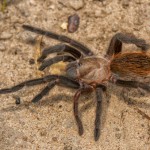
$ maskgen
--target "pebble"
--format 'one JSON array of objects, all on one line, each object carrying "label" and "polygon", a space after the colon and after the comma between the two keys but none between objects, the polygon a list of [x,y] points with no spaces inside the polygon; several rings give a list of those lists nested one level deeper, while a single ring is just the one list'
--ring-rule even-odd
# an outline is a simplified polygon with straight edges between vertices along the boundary
[{"label": "pebble", "polygon": [[116,32],[120,29],[119,28],[118,24],[114,24],[112,27],[112,31],[115,32]]},{"label": "pebble", "polygon": [[64,30],[66,30],[68,25],[68,23],[67,22],[63,22],[60,27]]},{"label": "pebble", "polygon": [[2,34],[0,36],[0,40],[6,40],[11,38],[12,36],[12,34],[7,32],[2,32]]},{"label": "pebble", "polygon": [[72,33],[76,31],[77,30],[79,26],[80,20],[79,16],[76,14],[69,16],[68,19],[68,32]]},{"label": "pebble", "polygon": [[82,0],[71,0],[69,1],[70,3],[70,7],[71,7],[76,10],[78,10],[84,7],[84,1]]},{"label": "pebble", "polygon": [[15,100],[16,105],[19,105],[21,102],[20,97],[16,95],[13,96],[13,97]]}]

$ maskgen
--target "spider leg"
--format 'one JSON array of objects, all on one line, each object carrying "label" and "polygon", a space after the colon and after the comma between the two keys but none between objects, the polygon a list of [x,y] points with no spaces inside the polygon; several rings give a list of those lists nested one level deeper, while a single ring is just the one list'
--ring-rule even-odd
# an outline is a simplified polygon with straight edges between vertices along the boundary
[{"label": "spider leg", "polygon": [[78,82],[70,78],[63,76],[53,75],[49,75],[42,78],[39,78],[31,80],[26,81],[14,86],[10,88],[8,88],[0,89],[0,94],[3,94],[12,93],[22,89],[23,87],[28,86],[32,86],[42,84],[49,82],[54,81],[58,79],[59,81],[60,86],[62,84],[64,86],[76,89],[78,89],[80,86]]},{"label": "spider leg", "polygon": [[99,139],[100,135],[100,128],[101,120],[100,120],[102,112],[102,92],[107,89],[104,89],[105,87],[104,88],[100,86],[99,85],[96,89],[96,97],[97,101],[96,112],[95,124],[94,135],[95,142],[96,141]]},{"label": "spider leg", "polygon": [[32,102],[35,103],[39,101],[39,100],[43,98],[43,96],[45,96],[57,83],[57,81],[55,80],[53,81],[52,81],[49,83],[48,84],[43,90],[32,99]]},{"label": "spider leg", "polygon": [[49,54],[54,53],[65,52],[69,53],[75,57],[76,58],[80,58],[82,54],[76,49],[75,48],[65,44],[60,44],[46,48],[42,51],[42,54],[38,59],[39,62],[42,62]]},{"label": "spider leg", "polygon": [[28,86],[32,86],[44,83],[46,82],[42,79],[44,78],[39,78],[37,79],[30,80],[17,84],[19,85],[12,86],[14,87],[8,88],[0,89],[0,94],[3,94],[12,93],[22,89],[23,87]]},{"label": "spider leg", "polygon": [[41,71],[45,69],[46,67],[50,66],[55,63],[62,61],[65,61],[63,62],[68,61],[68,62],[76,60],[73,56],[69,55],[60,55],[58,56],[57,56],[53,58],[48,59],[42,62],[42,64],[39,68],[40,71],[41,69]]},{"label": "spider leg", "polygon": [[89,85],[85,83],[79,82],[80,86],[76,93],[75,92],[74,99],[74,103],[73,107],[75,119],[77,124],[78,128],[79,135],[82,135],[84,130],[83,129],[82,121],[81,120],[78,113],[78,100],[82,92],[85,92],[93,90],[93,89],[94,88]]},{"label": "spider leg", "polygon": [[138,87],[143,89],[149,92],[150,92],[150,85],[147,85],[147,84],[136,81],[131,81],[119,80],[119,79],[115,81],[115,85],[116,84],[119,86],[129,87],[134,88],[138,88]]},{"label": "spider leg", "polygon": [[70,80],[69,78],[62,76],[56,76],[55,79],[56,80],[54,80],[49,83],[48,84],[43,90],[32,99],[32,102],[35,103],[42,99],[44,95],[45,96],[55,85],[59,84],[57,85],[61,84],[63,86],[73,88],[79,88],[79,83],[73,80]]},{"label": "spider leg", "polygon": [[107,58],[107,56],[110,57],[114,54],[117,54],[121,52],[122,50],[122,45],[123,43],[130,44],[134,44],[138,47],[141,48],[142,52],[143,51],[147,50],[150,46],[150,45],[148,45],[144,39],[139,39],[137,38],[133,35],[118,33],[116,34],[115,34],[112,38],[107,51],[106,56]]},{"label": "spider leg", "polygon": [[22,27],[27,30],[35,33],[39,34],[55,39],[69,44],[78,49],[85,54],[89,56],[93,55],[93,52],[88,48],[82,44],[68,37],[63,35],[59,35],[55,33],[48,31],[43,30],[39,28],[34,27],[27,25],[23,25]]},{"label": "spider leg", "polygon": [[79,135],[82,135],[83,133],[83,127],[82,122],[79,116],[78,111],[78,100],[81,94],[81,89],[80,89],[75,93],[74,98],[74,114],[78,128]]},{"label": "spider leg", "polygon": [[56,76],[54,81],[53,79],[49,84],[48,82],[48,84],[43,90],[32,99],[32,102],[35,103],[42,99],[44,95],[45,96],[55,85],[60,84],[63,86],[69,87],[72,88],[79,88],[79,83],[66,77],[62,76]]}]

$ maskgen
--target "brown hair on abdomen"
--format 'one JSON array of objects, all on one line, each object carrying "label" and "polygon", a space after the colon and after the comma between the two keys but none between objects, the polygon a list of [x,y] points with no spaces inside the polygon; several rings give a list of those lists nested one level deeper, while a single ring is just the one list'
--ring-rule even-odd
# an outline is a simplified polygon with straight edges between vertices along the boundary
[{"label": "brown hair on abdomen", "polygon": [[120,75],[124,76],[131,75],[145,76],[146,76],[150,75],[150,55],[148,55],[144,53],[122,53],[124,54],[119,54],[115,56],[114,57],[114,58],[111,63],[110,68],[112,72],[117,74]]}]

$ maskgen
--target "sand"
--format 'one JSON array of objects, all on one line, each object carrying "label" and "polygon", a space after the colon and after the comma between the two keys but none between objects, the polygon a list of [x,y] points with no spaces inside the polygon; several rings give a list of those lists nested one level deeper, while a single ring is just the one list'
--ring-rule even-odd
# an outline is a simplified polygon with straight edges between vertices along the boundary
[{"label": "sand", "polygon": [[[93,135],[94,126],[95,110],[96,106],[94,93],[91,95],[83,95],[80,100],[80,112],[84,127],[84,134],[79,137],[73,113],[73,97],[75,90],[68,89],[61,87],[56,87],[46,96],[39,103],[35,104],[30,103],[32,99],[45,85],[38,85],[40,86],[27,87],[17,92],[10,94],[0,95],[0,150],[60,150],[150,150],[150,121],[148,116],[150,116],[150,105],[149,94],[139,89],[134,90],[110,85],[108,87],[107,97],[104,95],[103,101],[107,102],[107,107],[102,110],[107,113],[103,119],[105,123],[101,133],[100,139],[95,143]],[[0,11],[0,88],[10,87],[26,80],[36,78],[41,75],[37,72],[37,65],[29,62],[36,57],[35,45],[29,44],[27,41],[35,39],[38,35],[23,30],[21,25],[27,24],[68,36],[81,42],[88,46],[96,55],[104,55],[107,49],[109,43],[113,35],[118,32],[131,33],[140,38],[144,38],[148,43],[150,40],[150,4],[149,0],[136,0],[132,1],[126,0],[78,0],[47,0],[43,1],[37,0],[19,1],[10,1],[4,12]],[[78,30],[74,33],[69,33],[61,27],[63,23],[67,22],[68,16],[77,13],[80,17],[80,24]],[[44,46],[51,46],[60,43],[60,42],[44,37],[43,40]],[[133,45],[124,46],[124,51],[129,50],[140,50]],[[21,105],[15,105],[14,95],[21,97]],[[123,92],[125,92],[125,96],[121,96]],[[134,104],[131,103],[133,97]]]}]

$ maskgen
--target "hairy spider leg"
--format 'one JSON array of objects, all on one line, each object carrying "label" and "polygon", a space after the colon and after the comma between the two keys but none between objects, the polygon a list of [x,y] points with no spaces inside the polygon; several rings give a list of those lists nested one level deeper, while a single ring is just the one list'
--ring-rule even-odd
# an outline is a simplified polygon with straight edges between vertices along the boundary
[{"label": "hairy spider leg", "polygon": [[62,61],[67,62],[65,61],[70,62],[76,60],[73,56],[69,55],[59,55],[53,58],[47,59],[46,60],[42,62],[42,64],[39,68],[40,71],[44,70],[45,68],[50,66],[55,63]]},{"label": "hairy spider leg", "polygon": [[106,57],[110,57],[115,54],[115,55],[121,52],[122,50],[122,45],[123,43],[130,44],[134,44],[138,47],[141,48],[141,49],[143,52],[147,50],[150,46],[150,45],[148,45],[144,39],[139,39],[134,36],[135,35],[127,34],[118,33],[114,35],[111,40],[107,51],[106,53]]},{"label": "hairy spider leg", "polygon": [[3,94],[12,93],[22,89],[23,87],[28,86],[32,86],[45,83],[46,81],[42,78],[37,78],[39,79],[34,79],[23,82],[16,85],[10,88],[8,88],[0,89],[0,94]]},{"label": "hairy spider leg", "polygon": [[100,126],[101,122],[100,121],[102,120],[100,120],[102,112],[102,94],[103,90],[102,87],[97,87],[96,90],[96,101],[97,99],[96,113],[95,123],[94,136],[95,141],[97,141],[99,139],[100,135]]},{"label": "hairy spider leg", "polygon": [[76,58],[80,58],[82,54],[76,49],[75,48],[70,46],[71,45],[61,44],[57,44],[57,45],[49,47],[48,47],[44,49],[43,50],[41,55],[38,59],[39,62],[42,62],[49,54],[54,53],[58,53],[65,52],[69,53],[75,57]]},{"label": "hairy spider leg", "polygon": [[57,83],[57,81],[55,80],[53,81],[52,81],[49,83],[48,84],[43,90],[32,99],[32,102],[35,103],[39,101],[41,99],[47,94],[48,94],[48,93]]},{"label": "hairy spider leg", "polygon": [[78,113],[78,100],[81,94],[81,89],[77,90],[77,91],[74,96],[74,103],[73,107],[75,119],[78,127],[78,132],[80,136],[83,134],[83,125]]},{"label": "hairy spider leg", "polygon": [[74,89],[78,89],[80,86],[80,84],[78,82],[63,76],[55,76],[55,79],[54,79],[49,83],[48,84],[44,89],[41,89],[43,90],[32,99],[32,103],[33,101],[34,103],[39,101],[41,99],[47,94],[48,94],[48,93],[55,85],[59,85],[59,84],[65,87],[69,87]]},{"label": "hairy spider leg", "polygon": [[0,89],[0,94],[3,94],[12,93],[22,89],[23,87],[28,86],[32,86],[42,84],[53,81],[58,80],[61,85],[62,83],[62,86],[68,87],[72,88],[77,89],[80,87],[80,84],[76,81],[70,78],[63,76],[53,75],[49,75],[42,78],[39,78],[31,80],[26,81],[14,86],[10,88],[8,88]]},{"label": "hairy spider leg", "polygon": [[[100,119],[102,111],[102,92],[106,90],[106,87],[102,85],[98,85],[96,88],[96,97],[97,101],[96,114],[95,123],[94,136],[96,142],[99,138],[100,134]],[[86,91],[86,90],[90,89],[88,85],[86,88],[86,85],[82,87],[78,90],[77,91],[74,96],[74,105],[73,107],[75,119],[77,124],[78,128],[79,135],[82,135],[84,131],[82,122],[79,116],[78,111],[78,101],[80,96],[82,92],[82,91]]]},{"label": "hairy spider leg", "polygon": [[119,86],[121,86],[133,88],[138,88],[138,87],[143,89],[149,92],[150,92],[150,85],[145,84],[137,81],[127,81],[118,79],[118,80],[115,81],[115,84]]},{"label": "hairy spider leg", "polygon": [[59,35],[55,33],[49,31],[43,30],[39,28],[34,27],[27,25],[23,25],[22,27],[27,30],[35,33],[39,34],[55,39],[69,44],[74,47],[78,49],[83,53],[89,56],[93,55],[93,52],[88,48],[82,44],[68,37],[63,35]]}]

